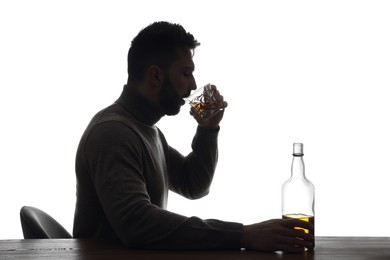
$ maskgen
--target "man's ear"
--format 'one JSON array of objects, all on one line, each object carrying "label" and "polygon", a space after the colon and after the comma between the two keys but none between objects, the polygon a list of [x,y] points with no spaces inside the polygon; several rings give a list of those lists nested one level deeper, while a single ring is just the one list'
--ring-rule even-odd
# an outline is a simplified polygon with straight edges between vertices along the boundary
[{"label": "man's ear", "polygon": [[164,75],[163,72],[158,66],[154,65],[150,65],[147,70],[147,75],[148,81],[152,83],[153,85],[158,86],[162,83]]}]

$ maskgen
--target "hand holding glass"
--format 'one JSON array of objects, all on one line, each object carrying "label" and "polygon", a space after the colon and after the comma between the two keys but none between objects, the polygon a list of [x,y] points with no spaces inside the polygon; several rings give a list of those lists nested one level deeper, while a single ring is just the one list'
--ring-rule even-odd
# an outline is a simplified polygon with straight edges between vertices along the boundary
[{"label": "hand holding glass", "polygon": [[224,103],[222,98],[214,85],[211,85],[210,83],[193,92],[190,96],[185,99],[188,104],[195,108],[196,113],[204,120],[208,120],[216,114],[221,110],[224,109]]}]

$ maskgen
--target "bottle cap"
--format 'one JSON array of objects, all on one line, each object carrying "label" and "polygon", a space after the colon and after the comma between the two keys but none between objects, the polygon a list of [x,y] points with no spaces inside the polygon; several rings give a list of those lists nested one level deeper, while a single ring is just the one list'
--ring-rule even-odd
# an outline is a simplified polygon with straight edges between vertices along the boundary
[{"label": "bottle cap", "polygon": [[302,156],[304,155],[303,150],[303,143],[294,143],[293,146],[293,155],[296,156]]}]

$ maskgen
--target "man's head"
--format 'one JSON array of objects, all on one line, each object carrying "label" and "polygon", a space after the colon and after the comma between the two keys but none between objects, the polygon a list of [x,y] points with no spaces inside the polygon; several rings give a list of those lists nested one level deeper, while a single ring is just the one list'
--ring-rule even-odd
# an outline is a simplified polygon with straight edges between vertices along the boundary
[{"label": "man's head", "polygon": [[139,32],[132,42],[128,54],[128,70],[129,82],[137,84],[145,78],[148,67],[152,65],[159,66],[162,70],[166,70],[173,61],[178,58],[178,50],[185,50],[187,49],[193,51],[199,44],[192,34],[188,33],[181,25],[167,22],[155,22],[145,28]]},{"label": "man's head", "polygon": [[160,109],[163,114],[172,115],[177,114],[184,103],[183,98],[189,95],[190,91],[196,89],[196,85],[195,80],[192,74],[195,68],[192,58],[194,49],[200,45],[195,38],[180,25],[166,22],[156,22],[141,30],[133,40],[128,55],[128,84],[142,86],[141,92],[147,97],[150,102]]}]

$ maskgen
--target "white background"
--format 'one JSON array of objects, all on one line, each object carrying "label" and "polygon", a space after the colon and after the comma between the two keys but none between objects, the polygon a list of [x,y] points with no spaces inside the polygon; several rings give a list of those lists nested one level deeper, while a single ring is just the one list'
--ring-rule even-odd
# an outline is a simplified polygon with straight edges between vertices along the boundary
[{"label": "white background", "polygon": [[[0,109],[1,117],[0,140],[0,239],[22,238],[18,211],[24,205],[39,207],[52,215],[71,232],[75,201],[75,184],[74,162],[76,149],[81,135],[92,116],[100,109],[112,103],[118,97],[127,78],[126,57],[130,42],[140,29],[157,19],[180,23],[202,43],[195,53],[196,75],[199,86],[210,82],[215,83],[229,103],[220,131],[220,160],[210,194],[202,200],[190,201],[171,194],[168,209],[185,215],[251,223],[281,216],[281,185],[289,177],[293,142],[304,142],[305,149],[306,174],[316,187],[316,235],[390,236],[389,214],[390,134],[388,88],[390,84],[390,1],[363,1],[130,1],[1,1],[0,5]],[[164,117],[158,124],[171,144],[183,153],[188,153],[196,125],[188,113],[187,107],[177,117]]]}]

